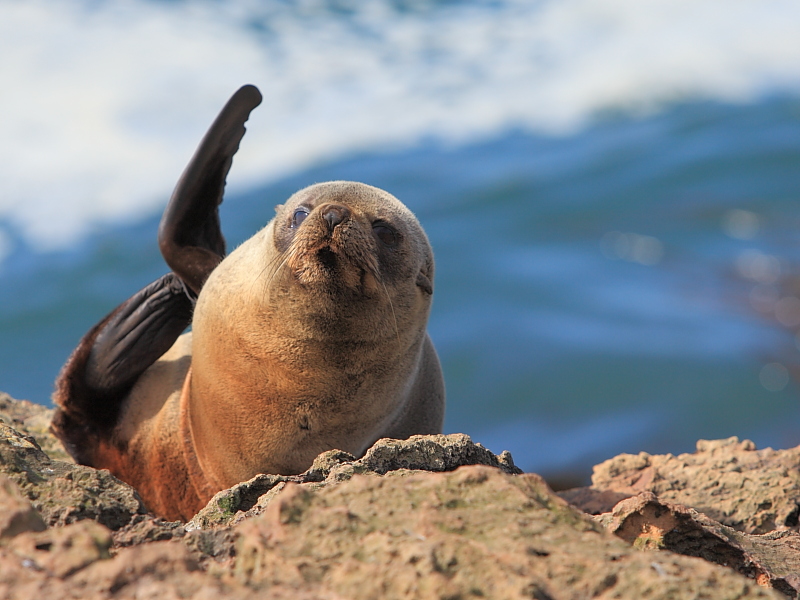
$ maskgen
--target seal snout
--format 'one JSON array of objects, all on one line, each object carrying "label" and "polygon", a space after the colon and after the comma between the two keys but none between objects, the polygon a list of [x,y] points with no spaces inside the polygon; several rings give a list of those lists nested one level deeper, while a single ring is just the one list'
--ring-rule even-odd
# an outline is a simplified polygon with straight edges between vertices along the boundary
[{"label": "seal snout", "polygon": [[322,217],[327,223],[330,231],[332,232],[336,226],[343,222],[350,217],[350,210],[345,206],[337,204],[331,204],[322,208]]}]

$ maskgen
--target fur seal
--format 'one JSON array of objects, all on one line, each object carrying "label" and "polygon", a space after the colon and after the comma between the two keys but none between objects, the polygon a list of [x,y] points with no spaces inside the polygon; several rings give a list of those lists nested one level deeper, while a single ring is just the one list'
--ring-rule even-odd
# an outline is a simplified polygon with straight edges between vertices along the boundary
[{"label": "fur seal", "polygon": [[439,361],[426,329],[433,291],[434,262],[431,247],[416,217],[390,193],[361,183],[337,181],[313,185],[290,196],[265,227],[227,256],[217,214],[226,178],[244,132],[244,123],[262,98],[254,86],[244,86],[233,95],[207,133],[177,185],[159,226],[159,246],[171,271],[121,304],[85,335],[57,378],[54,400],[57,407],[51,427],[79,463],[106,469],[136,488],[151,511],[164,518],[189,520],[217,492],[260,473],[295,474],[305,471],[320,452],[339,448],[358,456],[383,436],[397,438],[441,432],[446,396]]}]

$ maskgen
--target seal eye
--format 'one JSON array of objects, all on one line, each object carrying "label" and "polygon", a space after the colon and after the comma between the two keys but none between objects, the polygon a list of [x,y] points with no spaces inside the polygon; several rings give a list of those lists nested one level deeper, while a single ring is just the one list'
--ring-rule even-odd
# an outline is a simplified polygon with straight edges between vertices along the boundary
[{"label": "seal eye", "polygon": [[398,239],[398,234],[390,227],[387,224],[380,222],[373,224],[373,231],[380,241],[385,245],[391,247],[397,245]]},{"label": "seal eye", "polygon": [[290,225],[291,228],[295,228],[299,226],[305,219],[309,213],[307,209],[303,208],[299,208],[295,210],[293,216],[292,221]]}]

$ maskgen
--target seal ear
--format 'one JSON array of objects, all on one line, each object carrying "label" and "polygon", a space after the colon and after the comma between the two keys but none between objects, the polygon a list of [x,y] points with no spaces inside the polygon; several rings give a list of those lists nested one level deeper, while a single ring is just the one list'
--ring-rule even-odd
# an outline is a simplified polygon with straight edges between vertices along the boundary
[{"label": "seal ear", "polygon": [[178,182],[164,213],[159,227],[158,238],[161,253],[169,267],[195,294],[199,293],[207,277],[225,255],[225,241],[220,228],[218,208],[222,201],[225,183],[233,158],[245,133],[244,125],[253,109],[261,103],[262,97],[257,88],[247,84],[233,94],[205,135]]},{"label": "seal ear", "polygon": [[416,285],[422,289],[422,291],[430,295],[433,293],[432,283],[429,277],[422,271],[417,274]]},{"label": "seal ear", "polygon": [[416,279],[416,285],[424,292],[429,295],[433,295],[433,281],[434,267],[433,258],[429,252],[425,257],[422,265]]}]

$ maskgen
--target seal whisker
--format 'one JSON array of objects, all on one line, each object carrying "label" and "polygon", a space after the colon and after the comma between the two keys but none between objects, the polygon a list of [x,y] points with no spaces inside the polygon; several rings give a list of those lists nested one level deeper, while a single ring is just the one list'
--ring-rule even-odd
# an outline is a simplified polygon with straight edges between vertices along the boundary
[{"label": "seal whisker", "polygon": [[251,292],[253,287],[257,282],[261,281],[262,277],[266,272],[269,268],[272,261],[270,261],[262,268],[261,268],[256,277],[252,278],[250,290]]},{"label": "seal whisker", "polygon": [[275,277],[278,273],[287,263],[289,259],[288,252],[280,263],[272,272],[265,284],[265,295],[268,296],[271,289],[271,285]]},{"label": "seal whisker", "polygon": [[378,279],[382,286],[386,295],[392,313],[395,331],[399,343],[400,340],[399,331],[395,312],[393,304],[390,296],[386,287],[384,283],[381,279]]},{"label": "seal whisker", "polygon": [[271,283],[277,273],[284,265],[288,259],[287,252],[281,252],[269,260],[259,272],[257,276],[252,281],[252,285],[263,280],[263,276],[275,265],[278,264],[265,279],[262,286],[262,294],[267,297]]}]

